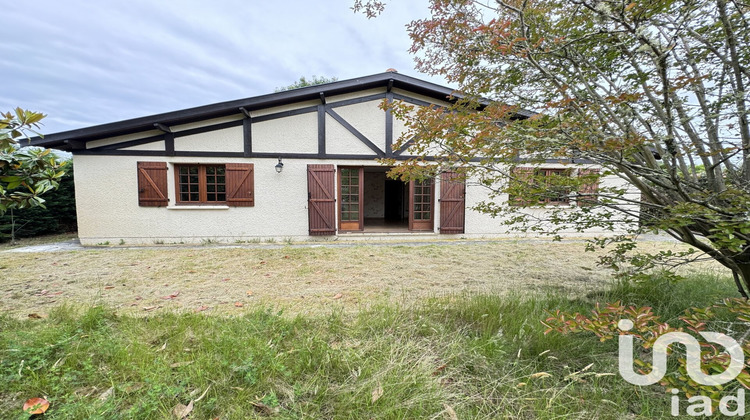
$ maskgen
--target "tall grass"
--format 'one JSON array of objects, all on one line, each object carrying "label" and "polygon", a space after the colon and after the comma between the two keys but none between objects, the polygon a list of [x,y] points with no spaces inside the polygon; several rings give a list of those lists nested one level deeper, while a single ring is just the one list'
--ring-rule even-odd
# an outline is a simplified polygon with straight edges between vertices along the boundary
[{"label": "tall grass", "polygon": [[595,301],[616,301],[651,306],[666,319],[677,317],[687,306],[704,306],[733,293],[729,282],[701,276],[675,284],[619,284],[607,292],[577,299],[553,295],[516,296],[466,295],[432,299],[407,307],[391,304],[368,308],[352,316],[337,312],[315,317],[290,317],[269,308],[258,309],[239,317],[225,318],[194,314],[160,314],[147,318],[116,316],[112,310],[95,306],[82,313],[63,305],[43,320],[0,319],[0,418],[28,418],[20,409],[25,399],[44,395],[53,403],[46,416],[51,419],[83,418],[124,419],[170,418],[173,407],[197,399],[207,389],[206,396],[194,404],[193,418],[245,419],[258,417],[297,418],[386,419],[449,418],[454,411],[459,418],[560,418],[603,419],[668,417],[668,396],[657,386],[638,388],[624,382],[617,374],[616,344],[587,336],[544,335],[543,321],[548,310],[589,311]]}]

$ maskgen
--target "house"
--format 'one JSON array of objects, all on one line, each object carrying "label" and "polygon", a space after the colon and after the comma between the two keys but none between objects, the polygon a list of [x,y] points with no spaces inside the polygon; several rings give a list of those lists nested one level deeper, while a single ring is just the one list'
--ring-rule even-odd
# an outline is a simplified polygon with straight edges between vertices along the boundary
[{"label": "house", "polygon": [[[66,150],[74,155],[79,235],[82,244],[117,243],[194,243],[207,240],[227,242],[289,238],[299,240],[317,236],[336,236],[348,238],[401,235],[499,236],[508,231],[500,221],[469,209],[488,195],[483,187],[453,180],[450,171],[431,181],[406,183],[386,178],[387,169],[375,160],[384,157],[406,158],[407,149],[390,150],[404,128],[401,122],[379,107],[384,99],[404,101],[421,106],[446,105],[453,90],[391,71],[385,73],[63,132],[31,140],[33,145]],[[549,168],[564,168],[558,163],[549,163]]]}]

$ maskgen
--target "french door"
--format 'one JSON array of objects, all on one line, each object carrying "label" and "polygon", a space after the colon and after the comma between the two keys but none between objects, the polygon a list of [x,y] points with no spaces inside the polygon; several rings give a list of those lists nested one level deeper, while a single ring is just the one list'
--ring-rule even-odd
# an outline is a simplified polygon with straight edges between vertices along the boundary
[{"label": "french door", "polygon": [[338,172],[339,212],[339,231],[362,231],[364,227],[363,197],[364,167],[339,167]]},{"label": "french door", "polygon": [[411,181],[409,184],[409,210],[409,230],[414,231],[433,231],[434,225],[434,181],[431,179],[420,181]]}]

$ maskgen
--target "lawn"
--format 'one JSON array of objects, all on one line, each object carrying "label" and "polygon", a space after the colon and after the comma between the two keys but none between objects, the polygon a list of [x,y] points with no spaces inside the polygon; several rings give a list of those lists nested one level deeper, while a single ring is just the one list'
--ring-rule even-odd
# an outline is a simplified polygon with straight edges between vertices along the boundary
[{"label": "lawn", "polygon": [[[641,388],[627,384],[617,373],[617,341],[601,342],[591,335],[544,334],[543,320],[550,309],[589,312],[596,302],[622,300],[627,304],[652,306],[666,321],[674,321],[688,306],[706,306],[735,292],[730,279],[702,268],[675,285],[657,280],[636,284],[615,283],[595,263],[595,254],[582,252],[582,242],[502,241],[492,243],[450,244],[423,246],[368,246],[266,249],[201,247],[197,248],[101,249],[70,252],[1,254],[0,280],[4,315],[0,316],[0,419],[27,419],[21,408],[26,399],[45,396],[51,403],[46,419],[168,419],[190,410],[189,419],[303,418],[340,419],[477,419],[494,418],[585,419],[660,418],[669,416],[669,397],[659,385]],[[647,243],[653,249],[674,249],[679,244]]]},{"label": "lawn", "polygon": [[[292,313],[326,312],[333,308],[356,310],[374,303],[395,302],[410,303],[428,297],[467,292],[503,295],[511,291],[522,293],[553,291],[568,295],[576,295],[605,287],[609,284],[610,273],[596,265],[596,253],[584,252],[582,242],[555,243],[547,241],[500,241],[491,243],[447,244],[423,246],[368,246],[264,249],[215,247],[130,249],[112,248],[70,252],[38,253],[3,253],[0,262],[0,308],[4,313],[22,317],[32,313],[44,314],[60,303],[107,306],[122,314],[142,314],[163,311],[201,311],[226,314],[239,314],[259,306],[279,306]],[[679,249],[679,244],[651,242],[643,245],[652,249]]]}]

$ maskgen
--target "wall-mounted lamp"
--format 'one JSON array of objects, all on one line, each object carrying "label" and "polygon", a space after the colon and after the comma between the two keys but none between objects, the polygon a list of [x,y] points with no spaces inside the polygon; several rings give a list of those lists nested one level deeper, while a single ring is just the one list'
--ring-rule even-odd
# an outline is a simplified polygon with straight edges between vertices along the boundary
[{"label": "wall-mounted lamp", "polygon": [[278,163],[275,165],[275,169],[277,173],[281,173],[283,169],[284,165],[282,162],[282,158],[280,157],[278,159]]}]

